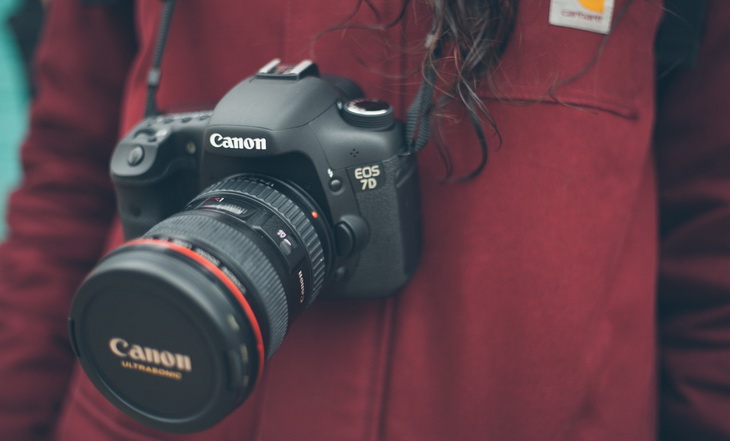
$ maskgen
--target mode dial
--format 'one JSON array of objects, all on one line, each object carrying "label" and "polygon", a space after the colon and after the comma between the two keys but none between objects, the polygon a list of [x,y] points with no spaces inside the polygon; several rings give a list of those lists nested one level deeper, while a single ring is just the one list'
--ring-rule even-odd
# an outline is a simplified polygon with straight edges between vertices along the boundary
[{"label": "mode dial", "polygon": [[356,127],[374,130],[385,130],[390,128],[394,122],[393,110],[389,103],[381,100],[363,98],[359,98],[345,103],[343,107],[343,118],[350,124]]}]

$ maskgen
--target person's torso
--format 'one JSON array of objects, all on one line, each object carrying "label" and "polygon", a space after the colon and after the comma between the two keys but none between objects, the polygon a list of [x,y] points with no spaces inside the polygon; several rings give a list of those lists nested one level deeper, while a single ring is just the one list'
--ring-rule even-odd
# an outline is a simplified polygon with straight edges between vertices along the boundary
[{"label": "person's torso", "polygon": [[[653,40],[661,6],[642,1],[617,1],[610,36],[548,24],[550,1],[520,1],[519,16],[512,40],[495,76],[497,93],[482,91],[503,143],[488,126],[489,159],[485,171],[468,182],[444,182],[444,164],[434,144],[418,154],[424,233],[420,266],[410,283],[394,298],[366,301],[319,301],[294,322],[280,350],[272,357],[254,395],[223,422],[208,431],[190,435],[161,434],[136,424],[108,404],[85,379],[77,379],[63,426],[67,439],[308,440],[358,441],[373,440],[649,440],[653,438],[655,214],[650,140],[653,115]],[[235,2],[208,0],[178,2],[165,54],[158,104],[163,111],[210,107],[230,88],[274,57],[292,63],[311,57],[323,72],[345,76],[357,82],[368,96],[389,101],[402,118],[420,80],[417,68],[430,19],[421,6],[409,6],[404,21],[382,32],[358,26],[393,22],[399,11],[399,2],[373,1],[381,20],[364,1],[346,28],[326,31],[345,22],[357,2],[306,1]],[[141,119],[146,91],[145,80],[155,40],[161,2],[141,1],[136,4],[141,53],[130,75],[123,125],[127,130]],[[451,154],[455,176],[466,174],[479,160],[478,142],[466,117],[457,111],[443,122],[443,141]]]}]

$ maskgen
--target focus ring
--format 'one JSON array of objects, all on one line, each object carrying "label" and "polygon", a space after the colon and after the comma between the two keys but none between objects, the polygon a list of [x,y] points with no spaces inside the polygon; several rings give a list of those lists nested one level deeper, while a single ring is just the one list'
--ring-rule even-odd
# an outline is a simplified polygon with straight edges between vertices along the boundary
[{"label": "focus ring", "polygon": [[308,297],[307,306],[315,299],[321,290],[324,281],[325,271],[325,264],[324,251],[322,247],[322,242],[311,222],[301,207],[295,203],[291,199],[269,184],[264,183],[255,178],[247,177],[243,175],[220,181],[205,190],[200,196],[204,197],[217,192],[226,191],[234,192],[239,195],[245,195],[255,199],[266,205],[280,216],[288,221],[299,236],[306,250],[312,270],[312,295]]}]

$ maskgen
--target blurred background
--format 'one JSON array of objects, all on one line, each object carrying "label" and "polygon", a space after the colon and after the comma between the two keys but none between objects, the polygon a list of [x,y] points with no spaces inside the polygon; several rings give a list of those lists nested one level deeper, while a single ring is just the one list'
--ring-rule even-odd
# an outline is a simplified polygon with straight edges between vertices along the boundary
[{"label": "blurred background", "polygon": [[28,61],[34,47],[42,19],[42,6],[39,0],[0,0],[0,220],[0,239],[6,235],[6,224],[5,213],[7,196],[19,180],[20,170],[18,159],[18,150],[26,131],[28,103],[32,92],[29,84]]}]

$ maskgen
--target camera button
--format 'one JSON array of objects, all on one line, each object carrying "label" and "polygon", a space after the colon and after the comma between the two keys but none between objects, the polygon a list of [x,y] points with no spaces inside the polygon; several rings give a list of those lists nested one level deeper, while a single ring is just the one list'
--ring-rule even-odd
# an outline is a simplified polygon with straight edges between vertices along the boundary
[{"label": "camera button", "polygon": [[342,189],[343,185],[342,181],[338,178],[334,178],[330,180],[329,185],[331,191],[334,192],[338,192]]},{"label": "camera button", "polygon": [[339,282],[341,282],[345,280],[347,276],[347,268],[343,266],[337,268],[334,273],[334,279]]},{"label": "camera button", "polygon": [[341,222],[335,226],[335,235],[337,246],[337,251],[340,256],[344,257],[350,255],[354,251],[356,242],[355,234],[347,223]]},{"label": "camera button", "polygon": [[288,256],[292,253],[294,246],[292,239],[286,238],[279,243],[279,247],[282,252],[287,256]]},{"label": "camera button", "polygon": [[130,166],[137,166],[143,161],[145,154],[143,147],[137,145],[131,149],[127,157],[127,161]]}]

